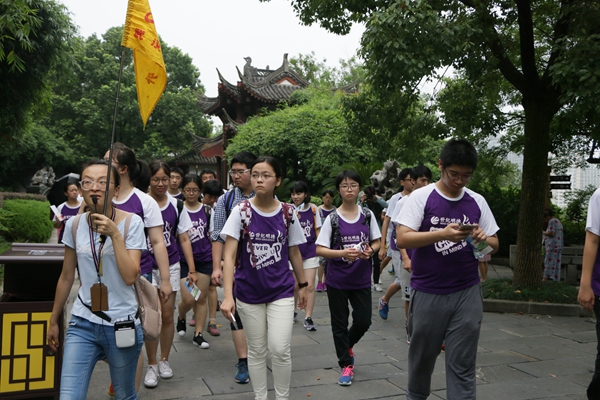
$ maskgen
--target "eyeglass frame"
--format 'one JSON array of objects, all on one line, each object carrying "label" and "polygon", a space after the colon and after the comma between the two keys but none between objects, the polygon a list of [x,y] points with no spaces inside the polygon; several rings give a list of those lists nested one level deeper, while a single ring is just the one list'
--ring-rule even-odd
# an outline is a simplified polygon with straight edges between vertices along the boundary
[{"label": "eyeglass frame", "polygon": [[360,185],[357,183],[353,183],[355,184],[340,184],[339,189],[346,191],[347,191],[350,189],[354,190],[358,190],[360,189]]},{"label": "eyeglass frame", "polygon": [[448,178],[453,181],[456,182],[460,180],[462,182],[466,184],[469,183],[473,176],[474,171],[472,171],[470,176],[468,176],[468,177],[463,174],[459,174],[459,173],[455,171],[450,171],[453,173],[457,175],[458,176],[453,176],[448,170],[447,168],[443,168],[443,171],[445,171]]},{"label": "eyeglass frame", "polygon": [[228,172],[229,175],[233,177],[234,176],[242,176],[247,173],[251,171],[251,169],[239,170],[234,170],[230,169]]},{"label": "eyeglass frame", "polygon": [[[112,181],[104,180],[104,183],[100,183],[103,181],[98,181],[87,179],[85,179],[79,182],[79,183],[82,190],[87,192],[91,190],[96,186],[97,186],[99,190],[103,191],[106,190],[107,184],[114,184],[114,182]],[[87,189],[85,188],[84,187],[84,182],[89,182],[91,185],[91,187]]]}]

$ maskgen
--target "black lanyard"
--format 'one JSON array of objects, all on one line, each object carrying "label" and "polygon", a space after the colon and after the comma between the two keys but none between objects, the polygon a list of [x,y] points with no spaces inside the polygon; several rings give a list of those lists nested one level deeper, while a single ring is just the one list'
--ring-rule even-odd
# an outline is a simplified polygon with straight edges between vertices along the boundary
[{"label": "black lanyard", "polygon": [[[100,267],[101,265],[103,248],[106,241],[106,236],[101,234],[100,239],[100,245],[97,253],[94,238],[91,217],[91,212],[88,216],[88,220],[90,239],[90,243],[92,251],[93,259],[94,263],[97,273],[99,281],[101,276],[100,271]],[[116,213],[115,207],[113,205],[112,210],[112,214],[111,219],[114,223]]]}]

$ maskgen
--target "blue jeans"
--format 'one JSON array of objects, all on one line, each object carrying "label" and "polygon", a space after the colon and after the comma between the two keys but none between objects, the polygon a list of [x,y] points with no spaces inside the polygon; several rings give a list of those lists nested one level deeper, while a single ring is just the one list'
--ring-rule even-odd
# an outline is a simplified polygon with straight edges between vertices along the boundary
[{"label": "blue jeans", "polygon": [[109,365],[111,378],[117,399],[138,399],[135,389],[135,376],[138,359],[143,343],[143,335],[141,326],[136,326],[136,344],[128,348],[116,348],[114,329],[113,325],[100,325],[83,318],[72,316],[68,329],[65,342],[61,376],[60,400],[77,400],[86,398],[90,379],[97,361],[106,359]]}]

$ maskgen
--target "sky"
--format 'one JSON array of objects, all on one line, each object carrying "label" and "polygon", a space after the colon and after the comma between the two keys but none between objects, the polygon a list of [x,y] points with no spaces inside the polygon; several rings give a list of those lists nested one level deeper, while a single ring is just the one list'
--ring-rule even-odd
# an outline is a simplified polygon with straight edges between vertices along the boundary
[{"label": "sky", "polygon": [[[277,69],[282,63],[284,53],[289,53],[289,58],[302,54],[314,52],[318,61],[326,59],[329,66],[337,66],[339,59],[348,59],[357,52],[364,27],[356,24],[347,36],[335,35],[317,26],[302,26],[295,14],[289,0],[272,0],[266,3],[254,0],[149,0],[158,33],[169,46],[177,47],[192,57],[193,63],[200,71],[200,79],[206,90],[206,96],[217,97],[217,67],[225,79],[234,84],[239,80],[235,66],[243,71],[244,57],[251,56],[253,67]],[[72,19],[78,27],[80,35],[87,37],[95,33],[100,37],[109,27],[124,25],[128,0],[58,0],[70,10]]]}]

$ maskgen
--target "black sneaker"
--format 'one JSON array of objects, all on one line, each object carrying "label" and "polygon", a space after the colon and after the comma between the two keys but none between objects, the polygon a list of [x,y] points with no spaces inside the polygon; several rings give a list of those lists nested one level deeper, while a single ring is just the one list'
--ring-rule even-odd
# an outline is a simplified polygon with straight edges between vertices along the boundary
[{"label": "black sneaker", "polygon": [[193,342],[193,344],[203,349],[208,349],[210,346],[208,342],[204,339],[201,333],[198,334],[198,335],[194,337]]},{"label": "black sneaker", "polygon": [[184,319],[179,319],[178,317],[177,322],[176,331],[180,337],[184,337],[186,332],[186,320]]},{"label": "black sneaker", "polygon": [[316,331],[316,328],[314,323],[311,317],[307,317],[304,321],[304,327],[309,331]]}]

